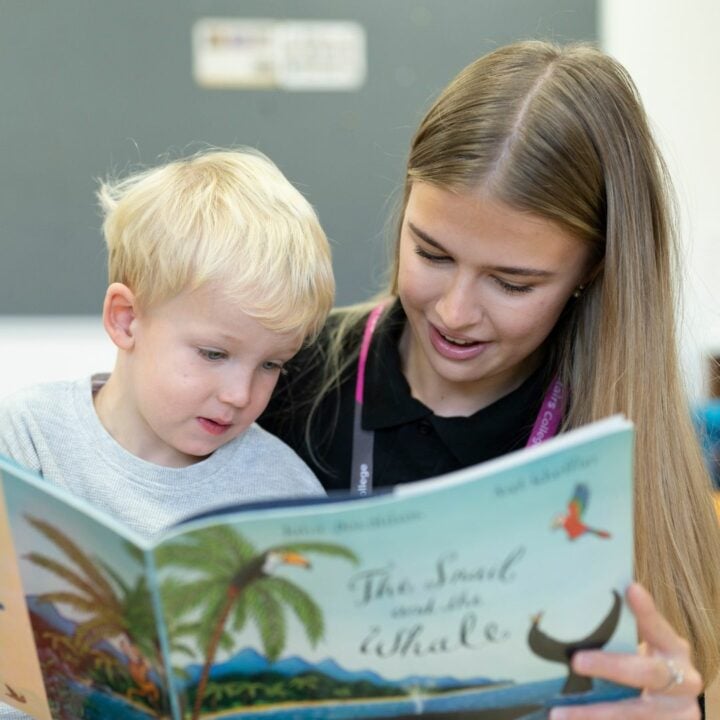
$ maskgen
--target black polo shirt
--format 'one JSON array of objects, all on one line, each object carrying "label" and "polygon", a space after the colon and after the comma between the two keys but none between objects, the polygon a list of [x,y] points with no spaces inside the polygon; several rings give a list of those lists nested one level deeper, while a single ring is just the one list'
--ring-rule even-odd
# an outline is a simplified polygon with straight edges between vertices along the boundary
[{"label": "black polo shirt", "polygon": [[[548,382],[544,371],[538,371],[513,392],[468,417],[440,417],[413,396],[403,374],[398,347],[406,317],[398,300],[375,331],[367,360],[362,427],[374,431],[374,487],[392,485],[436,476],[494,458],[522,447],[527,443]],[[328,334],[324,331],[315,346],[302,351],[288,366],[288,373],[279,383],[268,409],[258,422],[289,444],[311,467],[327,490],[349,489],[352,446],[352,435],[357,359],[348,367],[338,390],[324,398],[309,426],[309,438],[315,454],[310,453],[305,439],[310,405],[318,390],[319,369],[324,365]],[[358,347],[364,327],[359,326],[349,335],[348,354]]]}]

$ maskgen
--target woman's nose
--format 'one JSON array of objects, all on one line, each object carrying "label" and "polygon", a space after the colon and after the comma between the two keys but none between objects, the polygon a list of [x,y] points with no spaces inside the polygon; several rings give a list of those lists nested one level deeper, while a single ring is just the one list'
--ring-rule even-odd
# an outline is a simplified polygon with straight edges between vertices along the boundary
[{"label": "woman's nose", "polygon": [[482,319],[483,313],[474,278],[455,276],[443,293],[436,304],[436,310],[443,325],[449,330],[458,330],[475,325]]}]

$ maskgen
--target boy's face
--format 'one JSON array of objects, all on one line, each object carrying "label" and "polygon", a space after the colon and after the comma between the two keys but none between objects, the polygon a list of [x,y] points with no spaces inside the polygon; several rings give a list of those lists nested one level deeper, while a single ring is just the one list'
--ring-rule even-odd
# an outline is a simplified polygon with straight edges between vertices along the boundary
[{"label": "boy's face", "polygon": [[114,419],[123,426],[112,430],[121,445],[143,459],[163,466],[182,467],[204,458],[245,431],[265,409],[283,366],[300,348],[303,338],[296,333],[281,333],[269,330],[241,310],[226,301],[224,294],[211,284],[193,292],[187,291],[137,314],[131,325],[133,345],[127,353],[126,396]]}]

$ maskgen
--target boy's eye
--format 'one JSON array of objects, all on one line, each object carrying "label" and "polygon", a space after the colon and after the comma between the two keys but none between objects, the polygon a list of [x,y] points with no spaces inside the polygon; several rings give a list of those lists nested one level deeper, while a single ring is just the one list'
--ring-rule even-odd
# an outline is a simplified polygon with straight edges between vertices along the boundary
[{"label": "boy's eye", "polygon": [[206,348],[198,348],[198,352],[200,356],[209,361],[219,361],[227,358],[227,354],[223,351]]},{"label": "boy's eye", "polygon": [[448,262],[452,260],[449,256],[443,255],[439,255],[431,253],[426,250],[418,245],[415,245],[415,253],[422,258],[431,262],[437,263]]},{"label": "boy's eye", "polygon": [[267,371],[279,373],[284,375],[287,374],[287,370],[281,363],[277,362],[270,361],[266,361],[262,364],[262,368]]}]

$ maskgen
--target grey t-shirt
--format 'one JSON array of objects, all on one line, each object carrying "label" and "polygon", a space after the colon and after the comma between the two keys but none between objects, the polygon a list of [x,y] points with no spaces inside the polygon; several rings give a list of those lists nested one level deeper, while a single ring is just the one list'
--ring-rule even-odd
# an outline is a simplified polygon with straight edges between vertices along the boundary
[{"label": "grey t-shirt", "polygon": [[[32,387],[0,400],[0,453],[42,474],[45,480],[62,486],[100,508],[144,536],[149,537],[177,522],[211,508],[264,499],[325,494],[322,487],[305,463],[285,444],[255,424],[204,460],[184,468],[163,467],[141,460],[124,449],[109,435],[96,414],[92,398],[92,378],[77,381],[49,383]],[[5,720],[25,720],[29,717],[3,705],[0,695],[0,719]]]}]

